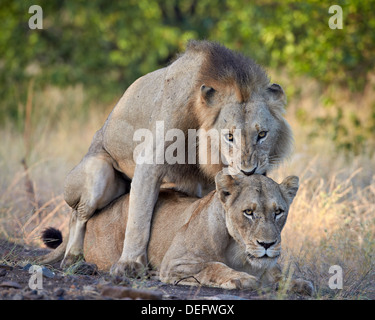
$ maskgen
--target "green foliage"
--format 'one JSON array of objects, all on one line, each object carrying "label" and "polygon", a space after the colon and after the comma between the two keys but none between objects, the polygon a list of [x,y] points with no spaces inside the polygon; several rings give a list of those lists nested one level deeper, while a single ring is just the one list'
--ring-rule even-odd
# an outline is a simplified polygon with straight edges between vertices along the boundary
[{"label": "green foliage", "polygon": [[292,73],[307,74],[321,81],[329,83],[338,81],[349,86],[354,89],[358,89],[362,87],[366,78],[366,74],[374,65],[373,55],[375,51],[375,21],[372,10],[375,1],[336,1],[335,4],[341,5],[343,12],[343,29],[330,29],[327,22],[332,15],[328,13],[329,3],[322,1],[307,1],[301,2],[288,0],[283,2],[269,1],[258,1],[245,4],[241,1],[228,1],[229,7],[226,14],[218,24],[215,35],[239,49],[252,54],[260,62],[273,68],[277,68],[283,65]]},{"label": "green foliage", "polygon": [[[290,74],[312,76],[324,85],[333,84],[355,90],[363,89],[368,72],[374,69],[375,35],[375,19],[373,13],[375,1],[346,0],[336,1],[343,9],[343,29],[330,29],[328,25],[330,3],[314,0],[305,1],[241,0],[160,0],[156,1],[142,0],[113,1],[95,0],[87,1],[79,0],[55,1],[37,0],[32,1],[0,1],[0,18],[2,22],[0,36],[0,123],[9,117],[15,119],[21,116],[20,105],[25,104],[28,84],[32,78],[35,90],[49,85],[61,87],[82,83],[90,98],[102,101],[112,101],[120,96],[126,87],[141,75],[166,65],[178,52],[183,50],[188,39],[209,39],[221,42],[233,49],[239,50],[269,68],[286,70]],[[28,10],[33,3],[43,8],[43,30],[31,30],[28,26],[29,15]]]}]

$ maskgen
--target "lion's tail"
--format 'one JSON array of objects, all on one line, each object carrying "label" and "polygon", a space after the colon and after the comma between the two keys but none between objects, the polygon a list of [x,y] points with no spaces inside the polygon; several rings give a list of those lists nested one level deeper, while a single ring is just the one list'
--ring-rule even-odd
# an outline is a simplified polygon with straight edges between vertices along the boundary
[{"label": "lion's tail", "polygon": [[67,242],[64,238],[64,242],[61,232],[57,229],[50,227],[43,231],[41,236],[42,240],[47,247],[55,249],[55,250],[45,255],[38,258],[38,263],[43,264],[51,264],[62,260],[64,256],[67,246]]},{"label": "lion's tail", "polygon": [[43,242],[46,246],[50,248],[55,249],[63,242],[63,239],[61,231],[52,227],[48,227],[50,228],[46,228],[42,233],[41,237]]}]

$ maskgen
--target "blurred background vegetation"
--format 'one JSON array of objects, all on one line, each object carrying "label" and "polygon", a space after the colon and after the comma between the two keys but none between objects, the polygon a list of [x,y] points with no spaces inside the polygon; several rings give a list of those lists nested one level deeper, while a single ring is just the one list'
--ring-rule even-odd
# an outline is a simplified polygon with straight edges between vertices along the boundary
[{"label": "blurred background vegetation", "polygon": [[[183,51],[188,39],[208,39],[218,41],[233,49],[243,52],[270,70],[272,80],[281,84],[286,90],[289,100],[295,102],[295,107],[292,111],[299,123],[309,125],[309,140],[322,136],[333,141],[337,148],[355,153],[370,152],[374,149],[375,115],[374,81],[375,43],[375,1],[322,1],[226,0],[137,0],[115,1],[93,0],[45,1],[12,1],[0,0],[0,124],[12,122],[19,131],[25,130],[25,120],[28,116],[26,108],[30,93],[36,93],[51,88],[79,88],[84,93],[80,111],[82,117],[92,106],[92,101],[97,102],[96,107],[117,101],[125,89],[137,78],[144,74],[164,66],[179,52]],[[43,30],[30,30],[27,21],[32,15],[27,11],[33,3],[43,7]],[[329,29],[328,22],[330,16],[328,9],[333,4],[339,4],[343,10],[343,29]],[[311,97],[312,110],[299,103],[303,95]],[[67,106],[62,103],[55,113],[56,121],[62,108]],[[52,112],[47,110],[39,110],[39,114]]]}]

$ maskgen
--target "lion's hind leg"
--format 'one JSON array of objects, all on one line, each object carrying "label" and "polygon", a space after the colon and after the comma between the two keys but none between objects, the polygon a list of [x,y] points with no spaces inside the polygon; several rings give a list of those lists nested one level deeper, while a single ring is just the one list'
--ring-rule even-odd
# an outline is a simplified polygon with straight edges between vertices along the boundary
[{"label": "lion's hind leg", "polygon": [[98,154],[86,158],[71,172],[67,178],[65,186],[65,198],[68,204],[73,207],[69,233],[69,237],[64,258],[61,264],[63,268],[70,265],[80,259],[83,255],[83,247],[86,224],[96,210],[103,208],[113,200],[128,191],[130,182],[124,179],[113,167],[110,157]]}]

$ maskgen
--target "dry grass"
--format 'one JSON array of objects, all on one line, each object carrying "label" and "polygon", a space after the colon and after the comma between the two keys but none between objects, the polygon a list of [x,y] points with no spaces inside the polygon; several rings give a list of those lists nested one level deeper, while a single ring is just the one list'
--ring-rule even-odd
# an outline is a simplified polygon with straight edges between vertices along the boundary
[{"label": "dry grass", "polygon": [[51,224],[66,231],[68,221],[67,218],[70,211],[63,199],[63,183],[66,175],[87,151],[93,135],[97,129],[101,127],[112,107],[102,108],[91,106],[96,112],[90,112],[89,116],[82,111],[85,99],[82,88],[76,87],[62,91],[55,88],[48,88],[44,91],[28,95],[33,97],[33,103],[28,99],[24,105],[20,102],[20,114],[24,110],[25,117],[24,132],[17,131],[12,124],[0,130],[1,139],[0,152],[0,237],[8,239],[12,241],[35,245],[42,245],[38,235],[42,229]]},{"label": "dry grass", "polygon": [[[325,114],[331,111],[321,104],[320,98],[314,89],[314,82],[307,82],[302,89],[302,98],[290,102],[287,116],[295,135],[295,151],[290,161],[270,174],[278,182],[289,175],[297,175],[300,179],[300,187],[291,209],[287,224],[283,232],[284,263],[287,271],[294,270],[295,274],[312,281],[317,291],[316,298],[329,299],[375,299],[375,155],[363,154],[356,155],[337,152],[333,143],[323,131],[316,139],[310,141],[308,134],[315,126],[301,125],[295,118],[297,108],[313,113]],[[345,91],[339,104],[349,113],[354,111],[361,117],[365,116],[367,106],[374,104],[375,96],[368,89],[358,101],[349,100]],[[331,276],[328,269],[334,265],[341,266],[343,273],[343,290],[330,290],[328,283]],[[355,102],[362,107],[357,108]]]},{"label": "dry grass", "polygon": [[[291,101],[287,117],[294,131],[296,139],[296,146],[294,154],[288,162],[270,174],[279,183],[288,175],[296,175],[300,177],[300,188],[292,207],[283,236],[284,253],[282,259],[286,274],[294,274],[312,281],[317,291],[315,298],[322,299],[362,299],[375,298],[375,158],[364,154],[356,156],[336,153],[332,141],[323,137],[310,141],[307,134],[311,128],[302,127],[294,117],[296,108],[319,112],[325,108],[320,105],[319,98],[310,94],[304,85],[306,91],[298,101]],[[85,99],[83,90],[79,87],[67,89],[63,91],[52,88],[33,94],[31,84],[29,98],[24,105],[20,102],[20,110],[24,110],[26,122],[24,133],[18,133],[10,126],[1,129],[0,162],[0,238],[5,238],[15,242],[40,246],[39,232],[49,225],[62,229],[66,234],[69,210],[62,197],[63,183],[65,176],[87,151],[93,134],[103,123],[112,106],[107,106],[101,109],[96,106],[90,106],[89,110],[97,110],[81,115]],[[333,290],[328,287],[329,269],[333,265],[342,266],[344,279],[342,290]],[[21,162],[24,157],[28,166],[24,167]],[[279,298],[285,297],[280,293]],[[307,87],[312,89],[313,85]]]},{"label": "dry grass", "polygon": [[[278,170],[273,175],[278,182],[291,173],[300,176],[300,188],[290,213],[287,224],[283,233],[284,262],[295,270],[296,274],[312,281],[318,292],[318,297],[325,298],[375,298],[375,203],[374,164],[369,168],[362,163],[361,159],[357,159],[350,165],[344,165],[339,156],[334,160],[325,154],[313,158],[303,159],[297,156],[293,157],[289,166]],[[343,271],[343,290],[330,290],[328,284],[329,278],[334,274],[329,274],[329,267],[337,264]],[[319,170],[320,166],[324,168],[323,172]]]}]

